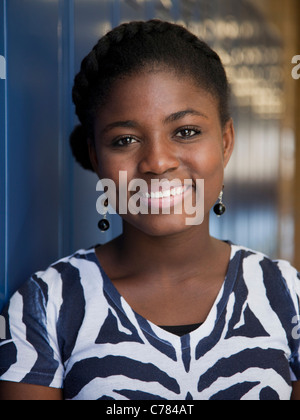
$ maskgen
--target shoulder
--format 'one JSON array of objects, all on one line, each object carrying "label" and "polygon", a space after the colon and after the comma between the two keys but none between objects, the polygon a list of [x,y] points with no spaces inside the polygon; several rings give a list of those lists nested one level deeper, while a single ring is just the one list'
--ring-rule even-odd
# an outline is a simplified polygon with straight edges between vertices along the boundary
[{"label": "shoulder", "polygon": [[48,268],[43,271],[39,271],[33,274],[30,279],[23,284],[15,295],[22,296],[24,303],[30,303],[34,302],[47,306],[49,302],[54,301],[61,304],[64,299],[68,296],[69,302],[77,296],[83,296],[83,285],[87,278],[91,282],[96,278],[98,282],[102,279],[101,272],[101,268],[97,263],[97,259],[94,248],[86,250],[82,249],[77,251],[71,255],[60,259],[51,264]]},{"label": "shoulder", "polygon": [[287,279],[287,281],[292,278],[297,281],[300,281],[300,276],[296,269],[292,266],[290,262],[286,260],[276,259],[272,259],[264,253],[243,246],[232,244],[232,257],[237,256],[240,258],[242,263],[250,270],[259,267],[267,277],[269,275],[274,276],[275,273],[281,277]]},{"label": "shoulder", "polygon": [[97,260],[94,247],[89,249],[81,249],[70,255],[66,257],[60,259],[51,264],[48,268],[43,271],[36,272],[32,277],[39,279],[43,279],[50,287],[59,280],[68,281],[70,278],[74,280],[79,276],[92,269],[93,268],[99,270],[97,266]]},{"label": "shoulder", "polygon": [[284,294],[288,294],[293,301],[295,305],[299,307],[300,289],[300,276],[296,269],[291,264],[291,263],[285,260],[276,260],[272,259],[263,253],[243,246],[232,245],[232,258],[237,257],[240,261],[240,268],[244,279],[252,282],[254,278],[260,280],[264,285],[267,291],[271,296],[272,290],[275,293],[279,291]]},{"label": "shoulder", "polygon": [[9,320],[8,324],[12,330],[24,324],[28,330],[42,331],[41,335],[45,335],[63,337],[67,334],[75,337],[84,319],[87,307],[98,305],[104,311],[107,305],[104,290],[103,273],[93,249],[86,250],[82,249],[53,263],[45,270],[34,273],[19,289],[11,298],[4,311]]}]

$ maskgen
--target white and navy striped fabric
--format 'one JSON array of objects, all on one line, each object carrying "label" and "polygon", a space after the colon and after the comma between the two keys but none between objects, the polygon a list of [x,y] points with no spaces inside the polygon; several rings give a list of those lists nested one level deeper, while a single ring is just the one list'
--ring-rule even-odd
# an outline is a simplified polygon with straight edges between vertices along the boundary
[{"label": "white and navy striped fabric", "polygon": [[94,250],[81,250],[72,256],[61,260],[44,272],[37,273],[15,294],[4,312],[7,323],[7,335],[5,340],[0,341],[0,380],[34,384],[64,389],[65,399],[92,400],[96,399],[109,400],[260,400],[290,399],[292,381],[300,380],[300,328],[296,327],[299,319],[300,279],[296,271],[285,261],[273,262],[262,254],[232,244],[231,259],[226,280],[206,321],[196,330],[182,337],[174,335],[156,326],[135,312],[120,295],[99,264]]}]

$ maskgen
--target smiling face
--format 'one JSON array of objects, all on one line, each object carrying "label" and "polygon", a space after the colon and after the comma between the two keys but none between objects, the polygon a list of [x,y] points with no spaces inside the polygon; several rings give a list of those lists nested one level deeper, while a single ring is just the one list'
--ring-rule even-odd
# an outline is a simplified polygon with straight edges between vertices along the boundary
[{"label": "smiling face", "polygon": [[[181,214],[174,214],[173,208],[190,194],[195,205],[196,201],[196,181],[204,178],[205,188],[204,212],[206,219],[222,188],[225,167],[229,160],[232,151],[234,140],[232,121],[228,122],[225,127],[221,126],[219,109],[217,100],[204,90],[200,88],[189,78],[180,78],[174,73],[162,71],[144,72],[118,80],[114,85],[105,106],[100,109],[95,122],[94,141],[89,144],[91,162],[100,179],[107,178],[113,180],[119,191],[119,171],[126,171],[128,182],[137,179],[144,180],[148,187],[141,198],[148,204],[161,209],[168,204],[171,208],[171,214],[141,214],[135,215],[129,214],[122,216],[125,221],[146,233],[152,235],[169,235],[191,228],[185,224],[187,216],[184,210]],[[180,180],[183,186],[186,179],[191,180],[193,188],[180,189],[162,185],[158,188],[153,187],[153,180]]]}]

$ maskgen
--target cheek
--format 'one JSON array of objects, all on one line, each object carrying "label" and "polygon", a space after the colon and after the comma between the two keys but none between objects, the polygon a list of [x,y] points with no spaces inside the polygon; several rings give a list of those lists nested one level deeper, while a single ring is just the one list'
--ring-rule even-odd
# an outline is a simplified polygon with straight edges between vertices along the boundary
[{"label": "cheek", "polygon": [[[135,178],[134,165],[132,165],[130,160],[113,154],[106,154],[102,153],[104,154],[99,154],[98,161],[98,175],[100,179],[108,179],[114,182],[116,188],[117,194],[120,190],[120,182],[126,182],[128,186],[129,180]],[[122,175],[121,172],[126,172],[125,178],[123,173]]]},{"label": "cheek", "polygon": [[119,178],[119,171],[128,171],[127,164],[126,160],[122,159],[114,153],[108,153],[100,147],[97,151],[98,167],[98,174],[101,179],[106,178],[111,179],[116,182]]},{"label": "cheek", "polygon": [[204,179],[205,184],[205,203],[206,211],[209,211],[216,201],[219,194],[222,188],[224,176],[224,165],[222,149],[219,142],[214,145],[210,144],[209,147],[203,148],[194,153],[190,154],[189,166],[192,168],[192,174],[195,179]]},{"label": "cheek", "polygon": [[206,144],[202,145],[197,150],[193,150],[187,157],[189,167],[193,169],[198,178],[202,178],[208,181],[216,175],[216,174],[223,173],[224,169],[223,155],[222,148],[219,142],[207,142]]}]

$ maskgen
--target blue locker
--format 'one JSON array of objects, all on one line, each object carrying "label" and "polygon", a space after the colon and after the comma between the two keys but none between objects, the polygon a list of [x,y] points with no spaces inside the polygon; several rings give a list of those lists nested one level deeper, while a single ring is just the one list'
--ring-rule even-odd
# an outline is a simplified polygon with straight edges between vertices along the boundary
[{"label": "blue locker", "polygon": [[[7,85],[6,76],[4,79],[4,71],[2,70],[0,74],[0,308],[1,306],[1,302],[5,299],[7,288],[5,272],[6,270],[6,197],[6,161],[7,141],[6,112],[7,108],[6,99]],[[5,65],[5,74],[6,72],[6,22],[5,18],[6,12],[6,6],[3,1],[0,6],[0,23],[1,27],[0,34],[0,57],[2,65]]]},{"label": "blue locker", "polygon": [[58,3],[33,0],[25,2],[18,0],[1,0],[1,48],[5,47],[5,56],[7,64],[7,80],[1,82],[1,228],[1,303],[29,276],[32,271],[41,269],[52,259],[58,257],[57,242],[59,194],[59,186],[57,155],[58,139],[58,97],[57,28]]}]

